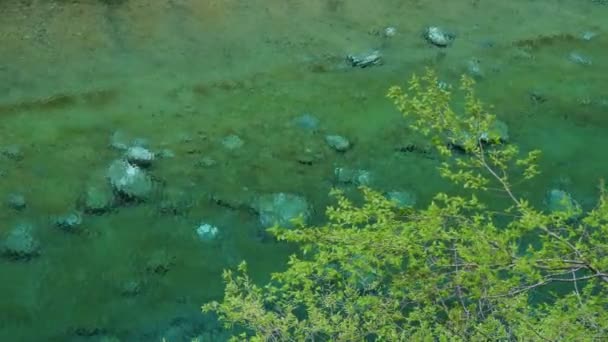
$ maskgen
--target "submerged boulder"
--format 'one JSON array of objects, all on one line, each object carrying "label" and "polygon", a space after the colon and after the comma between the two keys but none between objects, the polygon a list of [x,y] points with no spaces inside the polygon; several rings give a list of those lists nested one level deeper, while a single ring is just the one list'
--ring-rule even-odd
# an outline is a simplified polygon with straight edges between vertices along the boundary
[{"label": "submerged boulder", "polygon": [[11,259],[29,259],[40,254],[40,243],[34,236],[33,231],[34,229],[32,225],[28,223],[19,223],[10,231],[4,240],[0,245],[0,250],[1,254]]},{"label": "submerged boulder", "polygon": [[265,227],[270,227],[276,224],[282,227],[289,228],[295,227],[293,220],[301,218],[305,224],[311,216],[310,207],[306,199],[298,195],[287,193],[275,193],[262,195],[256,198],[252,206],[254,210],[258,213],[260,223]]},{"label": "submerged boulder", "polygon": [[569,214],[569,218],[576,218],[580,213],[581,208],[579,204],[572,197],[568,192],[558,189],[552,189],[547,192],[545,201],[549,211],[552,213],[565,213]]},{"label": "submerged boulder", "polygon": [[132,146],[127,149],[125,156],[128,161],[132,164],[142,167],[147,167],[151,165],[155,158],[155,154],[146,148],[141,146]]},{"label": "submerged boulder", "polygon": [[124,160],[115,160],[109,167],[107,174],[109,181],[114,190],[126,199],[133,200],[146,200],[151,196],[154,188],[152,179],[143,169]]},{"label": "submerged boulder", "polygon": [[416,203],[416,197],[413,193],[405,191],[389,191],[385,196],[390,200],[396,203],[397,207],[402,209],[407,208],[413,208]]},{"label": "submerged boulder", "polygon": [[115,198],[111,186],[106,183],[107,182],[98,182],[89,184],[82,195],[80,199],[79,207],[86,213],[91,214],[102,214],[111,210],[115,204]]}]

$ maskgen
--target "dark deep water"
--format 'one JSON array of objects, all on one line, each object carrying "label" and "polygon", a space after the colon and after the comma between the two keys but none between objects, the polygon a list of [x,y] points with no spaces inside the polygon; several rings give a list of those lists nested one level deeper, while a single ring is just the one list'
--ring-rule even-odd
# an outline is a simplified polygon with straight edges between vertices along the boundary
[{"label": "dark deep water", "polygon": [[[426,155],[398,151],[416,140],[385,96],[388,86],[404,83],[411,74],[431,65],[446,82],[456,82],[462,73],[473,73],[479,80],[479,95],[509,127],[510,139],[524,149],[541,148],[543,177],[521,191],[540,206],[548,189],[560,186],[586,207],[594,204],[598,180],[608,174],[604,148],[608,143],[608,5],[601,1],[365,1],[359,0],[161,1],[17,1],[11,0],[0,3],[0,205],[0,242],[13,241],[13,249],[0,260],[0,341],[157,341],[222,340],[226,337],[212,317],[202,316],[199,305],[222,295],[221,270],[247,260],[256,279],[264,281],[272,271],[280,270],[292,249],[265,236],[253,203],[278,193],[292,194],[312,206],[311,222],[321,222],[331,186],[337,185],[335,168],[369,171],[370,186],[385,191],[408,191],[416,196],[418,205],[425,205],[433,194],[447,187],[435,171],[438,161]],[[133,148],[132,153],[153,152],[156,158],[144,167],[134,191],[144,203],[112,202],[109,168]],[[422,38],[423,29],[433,24],[455,33],[455,41],[447,48],[434,47]],[[382,53],[383,64],[363,68],[348,66],[344,57],[374,51]],[[328,145],[326,135],[341,135],[353,145],[344,153]],[[128,169],[118,167],[114,192]]]}]

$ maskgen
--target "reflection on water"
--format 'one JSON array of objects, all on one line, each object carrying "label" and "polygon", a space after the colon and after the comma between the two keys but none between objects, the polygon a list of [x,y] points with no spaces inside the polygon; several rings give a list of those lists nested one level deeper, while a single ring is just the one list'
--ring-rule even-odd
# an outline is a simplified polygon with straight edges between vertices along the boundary
[{"label": "reflection on water", "polygon": [[321,222],[331,186],[353,189],[360,183],[425,206],[432,194],[447,187],[434,172],[438,162],[384,98],[385,89],[430,65],[449,84],[466,72],[478,78],[480,97],[495,105],[497,115],[508,125],[510,139],[524,149],[537,148],[544,150],[544,178],[532,188],[520,189],[540,204],[550,188],[564,189],[584,205],[590,205],[596,183],[608,170],[600,147],[606,144],[608,96],[602,75],[608,72],[606,7],[602,2],[586,1],[562,5],[549,1],[325,1],[80,1],[11,1],[0,3],[0,149],[0,190],[4,202],[0,211],[3,257],[0,261],[0,339],[16,341],[117,339],[122,341],[183,340],[196,336],[216,341],[226,338],[215,320],[198,312],[201,304],[222,294],[221,271],[246,259],[260,282],[282,267],[292,248],[271,240],[262,230],[265,224],[304,212],[311,223]]}]

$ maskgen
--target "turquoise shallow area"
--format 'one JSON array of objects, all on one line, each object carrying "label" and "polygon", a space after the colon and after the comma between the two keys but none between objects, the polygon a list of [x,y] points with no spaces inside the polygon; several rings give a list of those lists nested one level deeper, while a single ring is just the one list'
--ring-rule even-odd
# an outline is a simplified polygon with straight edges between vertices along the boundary
[{"label": "turquoise shallow area", "polygon": [[[281,270],[293,248],[265,237],[254,212],[245,208],[250,199],[264,193],[287,192],[302,195],[314,206],[313,223],[321,223],[337,166],[371,171],[374,187],[383,191],[402,190],[414,192],[423,207],[435,192],[451,190],[437,175],[434,156],[397,151],[399,147],[421,143],[385,97],[389,85],[404,84],[411,74],[432,66],[444,81],[453,83],[477,61],[480,68],[478,94],[509,127],[510,140],[525,150],[542,149],[542,178],[517,190],[541,207],[547,189],[563,187],[587,208],[594,203],[598,181],[608,174],[605,147],[608,143],[608,6],[596,1],[449,1],[277,0],[255,1],[87,0],[73,1],[7,0],[0,4],[0,148],[18,146],[23,158],[0,157],[0,238],[4,238],[18,222],[30,222],[41,245],[40,255],[27,261],[0,259],[0,341],[99,341],[110,337],[123,341],[158,341],[164,336],[178,342],[200,334],[222,341],[223,336],[214,320],[199,313],[200,304],[222,296],[221,271],[246,259],[257,282],[267,280],[271,272]],[[130,139],[144,138],[154,150],[170,149],[175,156],[155,161],[151,172],[164,186],[159,190],[186,193],[191,207],[182,215],[159,214],[157,199],[120,208],[106,215],[84,215],[81,232],[68,234],[52,226],[50,218],[73,210],[90,180],[102,176],[121,152],[109,147],[112,134],[118,130]],[[421,37],[425,26],[442,26],[457,36],[448,48],[434,47]],[[383,65],[354,69],[344,62],[346,55],[364,53],[377,49],[383,54]],[[219,226],[223,238],[210,244],[199,240],[194,230],[203,221]],[[325,134],[343,134],[354,146],[344,154],[334,151],[325,143]],[[310,133],[292,125],[294,119],[307,112],[320,120],[319,132]],[[28,205],[22,210],[11,209],[4,200],[13,193],[24,194]],[[227,151],[221,140],[233,134],[242,138],[243,147]],[[166,272],[154,272],[149,266],[160,258],[167,266]],[[139,286],[136,295],[124,295],[124,287],[135,281]],[[300,163],[303,155],[315,155],[312,165]],[[396,27],[395,36],[384,37],[385,27]],[[204,157],[214,159],[214,166],[204,166]],[[502,201],[499,194],[489,200]]]}]

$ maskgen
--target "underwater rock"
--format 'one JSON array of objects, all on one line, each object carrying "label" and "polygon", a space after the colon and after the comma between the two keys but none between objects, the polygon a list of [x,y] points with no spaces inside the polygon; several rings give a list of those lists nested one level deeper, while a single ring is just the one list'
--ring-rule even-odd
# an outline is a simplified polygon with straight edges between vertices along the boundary
[{"label": "underwater rock", "polygon": [[441,47],[446,47],[452,43],[455,39],[455,35],[446,32],[442,29],[436,26],[428,26],[424,31],[423,36],[427,41],[436,46]]},{"label": "underwater rock", "polygon": [[365,54],[355,55],[350,55],[352,54],[347,55],[346,60],[352,67],[357,67],[364,68],[368,67],[382,64],[382,56],[379,51],[373,51]]},{"label": "underwater rock", "polygon": [[481,65],[481,61],[476,58],[472,58],[467,61],[466,68],[467,74],[468,74],[478,80],[483,78],[484,77],[484,73],[482,70]]},{"label": "underwater rock", "polygon": [[114,131],[110,137],[110,147],[111,147],[118,150],[127,150],[129,146],[128,138],[124,132],[120,131]]},{"label": "underwater rock", "polygon": [[219,233],[219,229],[217,227],[210,224],[205,223],[201,223],[196,229],[196,233],[200,240],[205,241],[211,241],[216,239]]},{"label": "underwater rock", "polygon": [[319,119],[312,115],[310,114],[306,113],[294,119],[293,122],[294,126],[295,126],[306,131],[313,133],[317,131],[319,127]]},{"label": "underwater rock", "polygon": [[19,223],[10,231],[8,235],[2,243],[0,247],[0,252],[5,256],[12,259],[29,259],[39,255],[40,249],[40,242],[34,237],[33,232],[34,229],[32,225],[28,223]]},{"label": "underwater rock", "polygon": [[231,150],[235,150],[241,148],[244,144],[243,140],[238,136],[233,134],[232,134],[223,138],[221,142],[223,146],[227,149]]},{"label": "underwater rock", "polygon": [[[499,120],[494,120],[489,128],[488,132],[482,132],[478,138],[482,143],[489,144],[508,143],[509,139],[508,126],[503,122]],[[447,143],[453,148],[465,152],[465,141],[471,136],[467,134],[463,137],[460,137],[458,140]]]},{"label": "underwater rock", "polygon": [[389,38],[393,37],[397,34],[397,30],[395,27],[389,26],[384,29],[383,32],[384,37]]},{"label": "underwater rock", "polygon": [[114,190],[129,200],[145,200],[149,198],[153,191],[153,182],[151,178],[143,169],[124,160],[115,160],[110,166],[107,173],[107,176]]},{"label": "underwater rock", "polygon": [[399,208],[413,208],[416,203],[416,196],[410,192],[404,191],[389,191],[385,196],[390,200],[396,203]]},{"label": "underwater rock", "polygon": [[581,34],[581,39],[586,40],[584,41],[589,41],[596,37],[598,35],[596,32],[590,31],[586,31]]},{"label": "underwater rock", "polygon": [[16,210],[22,210],[26,208],[27,204],[26,200],[23,194],[17,193],[12,193],[8,195],[6,202],[9,207]]},{"label": "underwater rock", "polygon": [[348,139],[345,138],[339,135],[327,135],[325,138],[326,143],[332,148],[337,151],[340,152],[344,152],[350,149],[351,145]]},{"label": "underwater rock", "polygon": [[163,275],[169,271],[172,267],[174,263],[174,257],[164,250],[160,250],[153,253],[149,258],[146,264],[145,268],[147,272],[159,275]]},{"label": "underwater rock", "polygon": [[570,218],[575,218],[579,213],[581,209],[580,206],[572,197],[568,192],[558,189],[552,189],[547,192],[545,201],[549,211],[555,213],[560,212],[571,213]]},{"label": "underwater rock", "polygon": [[506,143],[509,141],[509,137],[508,126],[503,121],[499,120],[494,120],[488,132],[481,133],[480,140],[486,143],[492,143],[492,138],[496,139],[502,143]]},{"label": "underwater rock", "polygon": [[138,146],[134,146],[128,148],[125,155],[126,159],[131,163],[141,167],[149,167],[155,159],[155,154],[144,147]]},{"label": "underwater rock", "polygon": [[57,227],[65,231],[72,232],[74,231],[81,225],[83,220],[81,212],[74,211],[61,216],[55,217],[53,220],[53,224]]},{"label": "underwater rock", "polygon": [[120,286],[120,292],[122,296],[128,297],[132,297],[137,295],[141,293],[142,289],[142,282],[133,279],[128,281],[127,281]]},{"label": "underwater rock", "polygon": [[163,149],[158,152],[158,157],[162,159],[166,159],[175,157],[175,153],[172,150],[168,149]]},{"label": "underwater rock", "polygon": [[209,168],[215,166],[217,163],[217,161],[210,157],[206,156],[202,158],[195,164],[198,166]]},{"label": "underwater rock", "polygon": [[0,149],[0,154],[1,154],[6,157],[13,160],[18,161],[23,159],[23,153],[20,146],[16,145],[9,145],[11,146],[7,146]]},{"label": "underwater rock", "polygon": [[324,157],[322,153],[316,152],[312,149],[310,148],[304,148],[304,149],[297,153],[296,152],[295,158],[298,163],[305,165],[312,165],[316,162],[322,160]]},{"label": "underwater rock", "polygon": [[181,189],[175,188],[168,188],[163,191],[162,196],[157,208],[158,212],[162,214],[173,215],[181,215],[185,214],[193,207],[194,203],[192,196],[189,192]]},{"label": "underwater rock", "polygon": [[261,225],[265,227],[271,227],[276,224],[285,228],[291,228],[295,226],[292,220],[302,217],[304,223],[306,223],[310,217],[310,206],[305,198],[294,194],[286,193],[274,193],[262,195],[257,197],[252,205],[252,209],[258,213]]},{"label": "underwater rock", "polygon": [[80,201],[80,206],[85,213],[94,214],[102,214],[111,210],[115,204],[115,198],[111,187],[105,182],[98,184],[90,184],[85,190]]},{"label": "underwater rock", "polygon": [[366,170],[338,167],[334,170],[334,174],[338,183],[342,184],[347,185],[351,184],[359,186],[366,186],[370,185],[372,181],[372,177],[370,172]]},{"label": "underwater rock", "polygon": [[590,58],[578,52],[574,51],[568,55],[568,59],[572,62],[581,65],[585,66],[589,66],[593,64]]}]

